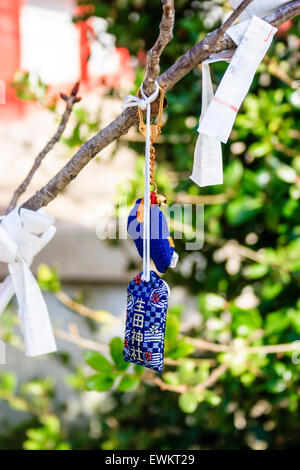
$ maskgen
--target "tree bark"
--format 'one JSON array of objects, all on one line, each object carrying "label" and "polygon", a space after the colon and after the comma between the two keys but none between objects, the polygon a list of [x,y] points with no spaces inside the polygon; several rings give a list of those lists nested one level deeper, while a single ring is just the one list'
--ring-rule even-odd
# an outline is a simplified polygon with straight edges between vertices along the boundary
[{"label": "tree bark", "polygon": [[[124,110],[113,122],[112,122],[89,140],[83,144],[77,152],[67,164],[40,190],[39,190],[22,206],[32,210],[37,210],[50,202],[75,178],[88,162],[100,152],[105,147],[128,132],[131,126],[138,122],[137,107]],[[188,51],[158,78],[158,82],[165,92],[169,90],[180,80],[204,60],[212,53],[219,52],[223,50],[236,48],[236,46],[226,33],[226,29],[234,22],[239,15],[242,9],[253,0],[245,0],[240,6],[221,27],[210,33],[201,41]],[[300,0],[293,0],[265,17],[264,19],[274,26],[278,26],[299,14],[300,10]]]}]

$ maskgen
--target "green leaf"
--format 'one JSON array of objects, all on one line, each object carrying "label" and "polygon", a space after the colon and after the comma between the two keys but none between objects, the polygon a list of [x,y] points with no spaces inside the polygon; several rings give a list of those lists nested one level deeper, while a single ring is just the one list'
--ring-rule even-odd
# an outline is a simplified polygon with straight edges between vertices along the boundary
[{"label": "green leaf", "polygon": [[287,329],[290,326],[291,320],[287,313],[285,309],[282,309],[282,310],[268,314],[266,318],[266,322],[265,331],[266,335],[270,335],[276,333],[280,333]]},{"label": "green leaf", "polygon": [[136,376],[127,374],[123,376],[117,388],[120,391],[127,392],[131,392],[135,390],[139,385],[140,381],[139,380]]},{"label": "green leaf", "polygon": [[185,413],[189,414],[194,413],[197,408],[198,404],[197,395],[193,392],[185,392],[179,396],[179,400],[178,401],[180,409]]},{"label": "green leaf", "polygon": [[259,279],[263,277],[269,272],[269,267],[266,265],[264,265],[257,263],[244,267],[243,274],[246,279]]},{"label": "green leaf", "polygon": [[282,164],[276,169],[277,176],[285,182],[290,183],[296,182],[295,181],[297,176],[296,172],[291,166]]},{"label": "green leaf", "polygon": [[199,294],[198,299],[198,306],[201,313],[210,312],[218,312],[223,310],[225,306],[226,302],[226,301],[223,297],[213,293],[202,293],[204,294]]},{"label": "green leaf", "polygon": [[164,374],[163,379],[167,384],[175,386],[179,384],[180,382],[180,380],[178,374],[174,372],[168,372]]},{"label": "green leaf", "polygon": [[90,377],[86,380],[86,389],[90,391],[94,391],[103,392],[111,389],[112,385],[113,387],[114,380],[113,378],[105,374],[97,374]]},{"label": "green leaf", "polygon": [[257,212],[262,206],[262,201],[258,198],[252,198],[248,196],[241,196],[227,204],[226,213],[227,218],[228,222],[234,226],[237,226],[242,224],[255,216]]},{"label": "green leaf", "polygon": [[230,311],[232,314],[233,319],[232,326],[234,331],[240,336],[248,336],[251,331],[258,329],[262,327],[262,318],[259,310],[254,308],[245,310],[232,303],[230,306]]},{"label": "green leaf", "polygon": [[213,406],[219,406],[222,400],[221,397],[213,393],[208,393],[206,397],[206,402]]},{"label": "green leaf", "polygon": [[134,370],[136,374],[136,375],[140,376],[144,374],[145,370],[146,369],[142,366],[137,364],[134,365]]},{"label": "green leaf", "polygon": [[169,310],[168,314],[174,315],[178,317],[179,319],[184,309],[185,308],[181,305],[174,305],[176,306],[172,306]]},{"label": "green leaf", "polygon": [[0,395],[2,391],[8,392],[13,395],[14,394],[17,387],[17,379],[15,375],[9,372],[8,373],[2,374],[1,373],[0,380]]},{"label": "green leaf", "polygon": [[191,360],[186,360],[181,364],[179,365],[178,370],[179,375],[183,383],[190,383],[190,382],[193,378],[195,374],[195,362]]},{"label": "green leaf", "polygon": [[267,141],[263,142],[259,142],[252,144],[249,148],[249,154],[253,156],[254,157],[262,157],[270,153],[273,149],[271,143]]},{"label": "green leaf", "polygon": [[125,370],[129,367],[129,363],[124,361],[123,354],[123,342],[120,337],[116,337],[111,340],[110,345],[110,352],[113,360],[116,366],[119,370]]},{"label": "green leaf", "polygon": [[283,285],[268,278],[269,279],[266,279],[262,286],[262,290],[261,291],[262,297],[268,300],[274,299],[275,298],[279,295],[283,288]]},{"label": "green leaf", "polygon": [[166,325],[166,343],[170,346],[172,347],[176,342],[179,333],[180,323],[178,317],[177,317],[173,315],[169,315],[167,318]]},{"label": "green leaf", "polygon": [[277,394],[282,393],[287,387],[285,382],[281,379],[275,379],[268,381],[266,384],[266,388],[270,393]]},{"label": "green leaf", "polygon": [[240,160],[236,158],[230,162],[225,171],[224,183],[225,183],[227,188],[233,188],[238,184],[241,179],[243,175],[244,168]]},{"label": "green leaf", "polygon": [[168,353],[168,357],[175,360],[178,359],[189,356],[190,355],[195,351],[195,347],[194,346],[183,339],[181,339],[181,340],[177,342],[173,349]]},{"label": "green leaf", "polygon": [[38,283],[41,289],[52,292],[57,292],[61,289],[60,282],[57,271],[55,269],[51,269],[47,264],[40,264],[37,269],[37,277]]},{"label": "green leaf", "polygon": [[97,352],[93,351],[84,351],[83,356],[88,365],[98,372],[110,374],[112,371],[112,364],[101,354]]}]

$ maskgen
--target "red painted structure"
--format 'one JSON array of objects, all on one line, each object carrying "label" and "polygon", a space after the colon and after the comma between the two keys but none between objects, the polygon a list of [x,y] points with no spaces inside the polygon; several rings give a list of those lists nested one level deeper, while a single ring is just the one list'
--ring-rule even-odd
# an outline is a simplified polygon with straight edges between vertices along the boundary
[{"label": "red painted structure", "polygon": [[[6,104],[2,105],[0,99],[0,120],[6,120],[20,118],[28,107],[26,103],[21,101],[16,97],[14,89],[9,86],[13,79],[15,72],[21,69],[22,64],[23,50],[27,50],[28,46],[28,42],[22,43],[21,28],[24,8],[31,5],[31,0],[0,0],[0,42],[1,46],[0,63],[0,80],[6,84]],[[114,67],[107,66],[106,72],[104,64],[102,70],[98,71],[92,75],[89,66],[89,59],[92,53],[91,41],[97,41],[97,37],[93,29],[93,22],[88,20],[77,22],[75,28],[79,30],[77,49],[80,56],[77,61],[80,65],[80,79],[83,85],[83,90],[88,90],[92,87],[100,85],[111,88],[122,88],[125,82],[133,83],[134,79],[134,75],[130,60],[130,56],[128,50],[124,48],[115,48],[108,55],[110,62]],[[66,92],[72,84],[66,83],[62,78],[62,83],[53,83],[49,82],[49,94],[50,98],[62,91]],[[78,17],[82,16],[82,13],[88,13],[92,15],[93,11],[83,12],[80,5],[74,8],[73,14]],[[51,10],[51,1],[42,0],[40,6],[47,5]],[[98,58],[96,57],[93,62],[98,64]],[[47,31],[45,31],[45,37],[47,37]],[[45,39],[41,36],[41,42]],[[69,5],[69,0],[65,2]],[[44,30],[40,33],[42,36]],[[77,75],[74,81],[78,79]]]},{"label": "red painted structure", "polygon": [[23,104],[15,98],[14,90],[8,86],[11,81],[16,70],[20,69],[20,42],[19,19],[20,9],[23,3],[23,0],[0,0],[0,42],[1,46],[0,63],[0,80],[4,81],[6,85],[6,105],[0,105],[0,118],[3,118],[5,113],[5,118],[7,119],[19,116],[22,112]]}]

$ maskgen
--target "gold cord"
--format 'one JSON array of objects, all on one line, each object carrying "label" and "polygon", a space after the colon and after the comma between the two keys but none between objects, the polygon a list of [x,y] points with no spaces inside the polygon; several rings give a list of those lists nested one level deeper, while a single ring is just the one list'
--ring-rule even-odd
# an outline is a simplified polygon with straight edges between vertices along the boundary
[{"label": "gold cord", "polygon": [[[155,181],[155,149],[153,145],[158,137],[161,133],[162,122],[162,118],[164,99],[165,94],[161,87],[159,87],[160,92],[159,111],[157,121],[157,123],[150,125],[150,183],[154,188],[154,192],[157,193],[157,185]],[[138,108],[139,120],[139,130],[146,138],[146,126],[143,119],[143,113],[139,106]],[[137,96],[139,93],[138,89]]]}]

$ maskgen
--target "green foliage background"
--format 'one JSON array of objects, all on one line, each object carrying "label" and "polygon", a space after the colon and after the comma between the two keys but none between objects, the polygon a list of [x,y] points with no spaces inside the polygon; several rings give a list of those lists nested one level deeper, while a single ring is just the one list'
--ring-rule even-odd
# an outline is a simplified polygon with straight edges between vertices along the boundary
[{"label": "green foliage background", "polygon": [[[69,379],[69,384],[80,392],[85,389],[101,392],[114,388],[112,406],[94,417],[100,429],[98,435],[91,433],[91,422],[65,428],[59,421],[59,410],[53,410],[52,404],[55,388],[51,381],[35,381],[18,388],[13,374],[1,374],[0,379],[0,398],[7,401],[15,408],[29,411],[32,416],[31,422],[0,437],[0,448],[22,446],[28,449],[62,448],[131,449],[280,449],[297,448],[300,436],[299,398],[300,394],[300,365],[292,352],[277,354],[209,353],[197,350],[187,336],[198,337],[217,343],[230,342],[237,347],[249,343],[256,346],[289,343],[300,340],[300,307],[299,294],[300,258],[300,219],[299,198],[300,166],[299,121],[300,95],[286,83],[286,75],[296,80],[300,78],[298,44],[299,19],[294,21],[290,29],[277,36],[268,54],[268,61],[261,64],[250,91],[237,118],[229,143],[223,147],[224,185],[201,189],[188,179],[192,166],[197,124],[201,106],[201,73],[197,68],[167,93],[168,105],[163,133],[164,140],[157,150],[159,165],[157,176],[160,191],[168,196],[168,203],[189,198],[201,202],[203,195],[210,197],[211,204],[205,206],[205,244],[200,253],[184,251],[184,240],[177,240],[176,249],[180,256],[179,270],[167,274],[168,284],[185,286],[190,296],[196,296],[201,325],[182,335],[180,331],[184,305],[169,310],[167,325],[166,357],[176,362],[166,367],[162,379],[168,387],[186,386],[185,393],[161,391],[139,366],[132,369],[122,361],[122,341],[116,337],[110,344],[111,359],[90,351],[85,352],[84,359],[93,371],[89,376],[80,368]],[[143,78],[144,70],[141,58],[156,36],[161,13],[160,2],[155,0],[117,0],[110,2],[94,1],[96,14],[109,19],[109,31],[117,36],[117,45],[126,47],[140,60],[136,69],[136,89]],[[207,2],[176,0],[175,37],[162,57],[162,72],[220,22],[224,2]],[[228,368],[213,387],[199,392],[197,385],[207,378],[213,369],[224,363]],[[131,182],[130,188],[121,188],[133,200],[141,194],[142,159],[137,160],[137,174]],[[60,284],[53,273],[41,279],[44,288],[56,290]],[[214,82],[218,83],[225,69],[223,63],[212,66]],[[131,143],[132,147],[140,154],[144,152],[142,143]],[[77,122],[85,122],[81,111]],[[4,320],[9,324],[9,312]]]}]

